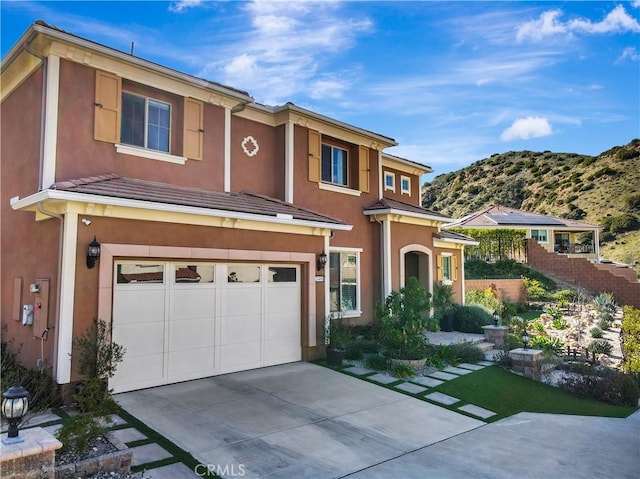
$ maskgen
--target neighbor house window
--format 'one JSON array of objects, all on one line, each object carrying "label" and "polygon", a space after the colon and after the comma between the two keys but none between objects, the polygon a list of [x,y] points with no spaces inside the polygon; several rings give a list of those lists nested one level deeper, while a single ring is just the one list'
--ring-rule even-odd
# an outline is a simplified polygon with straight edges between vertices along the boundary
[{"label": "neighbor house window", "polygon": [[332,145],[322,144],[322,181],[345,186],[348,184],[348,178],[347,174],[348,168],[348,154],[347,150]]},{"label": "neighbor house window", "polygon": [[457,258],[450,253],[444,253],[437,256],[437,262],[436,266],[437,270],[437,280],[442,282],[445,284],[450,284],[454,281],[456,281],[458,276],[457,271]]},{"label": "neighbor house window", "polygon": [[405,176],[401,176],[401,194],[404,194],[411,195],[411,182],[410,178]]},{"label": "neighbor house window", "polygon": [[384,175],[384,180],[385,184],[384,187],[385,191],[390,190],[395,192],[395,173],[385,172]]},{"label": "neighbor house window", "polygon": [[546,229],[532,229],[531,232],[531,238],[541,243],[547,243],[548,241],[548,233]]},{"label": "neighbor house window", "polygon": [[122,101],[121,138],[122,143],[169,153],[170,125],[171,110],[170,105],[150,98],[129,93],[122,92]]},{"label": "neighbor house window", "polygon": [[359,302],[359,252],[343,251],[341,252],[331,252],[329,256],[330,280],[330,312],[342,312],[343,314],[358,313],[360,309]]},{"label": "neighbor house window", "polygon": [[452,281],[451,256],[443,256],[442,259],[442,269],[443,281]]}]

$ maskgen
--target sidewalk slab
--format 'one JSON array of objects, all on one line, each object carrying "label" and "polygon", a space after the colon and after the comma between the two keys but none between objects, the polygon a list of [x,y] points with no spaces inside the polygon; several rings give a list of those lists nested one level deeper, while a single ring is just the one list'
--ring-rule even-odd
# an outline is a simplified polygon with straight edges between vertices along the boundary
[{"label": "sidewalk slab", "polygon": [[474,371],[476,371],[484,368],[486,366],[483,366],[478,364],[462,363],[457,365],[458,368],[462,368],[467,369]]},{"label": "sidewalk slab", "polygon": [[116,430],[108,432],[108,435],[113,437],[117,442],[126,444],[131,442],[146,439],[148,437],[133,427],[129,428]]},{"label": "sidewalk slab", "polygon": [[497,413],[475,405],[471,404],[467,404],[458,408],[460,410],[481,418],[486,419],[493,416],[497,414]]},{"label": "sidewalk slab", "polygon": [[468,369],[452,366],[448,366],[447,368],[443,369],[444,372],[459,375],[465,375],[471,373],[472,371]]},{"label": "sidewalk slab", "polygon": [[388,384],[399,381],[398,380],[398,378],[380,373],[375,374],[375,375],[367,377],[367,379],[371,380],[378,383],[384,384]]},{"label": "sidewalk slab", "polygon": [[434,371],[436,372],[429,373],[427,374],[431,377],[432,377],[446,381],[458,378],[459,376],[457,375],[441,371]]},{"label": "sidewalk slab", "polygon": [[172,457],[173,455],[157,444],[153,443],[140,446],[129,448],[133,453],[132,465],[140,465],[153,462]]},{"label": "sidewalk slab", "polygon": [[[176,463],[144,471],[144,479],[189,479],[203,476],[196,474],[194,470],[192,470],[182,463]],[[202,465],[202,469],[198,468],[198,472],[204,472],[208,465]]]},{"label": "sidewalk slab", "polygon": [[486,360],[484,361],[479,361],[477,364],[484,366],[491,366],[495,364],[493,361]]},{"label": "sidewalk slab", "polygon": [[414,394],[418,394],[423,392],[427,390],[427,388],[414,384],[405,382],[398,385],[394,386],[394,388]]},{"label": "sidewalk slab", "polygon": [[430,388],[436,387],[444,383],[444,381],[433,378],[426,376],[422,376],[424,377],[418,377],[410,379],[411,382],[415,383],[420,384],[426,387],[432,387]]},{"label": "sidewalk slab", "polygon": [[460,401],[460,399],[438,392],[433,392],[433,393],[426,395],[425,398],[441,404],[450,405],[454,404]]}]

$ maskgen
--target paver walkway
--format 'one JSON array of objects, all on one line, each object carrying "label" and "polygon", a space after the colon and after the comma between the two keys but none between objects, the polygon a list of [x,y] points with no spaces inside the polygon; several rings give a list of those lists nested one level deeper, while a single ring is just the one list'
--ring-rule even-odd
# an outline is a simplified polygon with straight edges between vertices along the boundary
[{"label": "paver walkway", "polygon": [[359,366],[345,366],[341,371],[382,385],[389,386],[420,399],[425,400],[441,405],[454,407],[459,411],[484,421],[496,415],[497,413],[473,404],[464,403],[459,399],[430,389],[436,388],[445,382],[453,380],[495,364],[491,361],[485,360],[474,364],[470,363],[462,363],[455,366],[447,366],[441,370],[429,371],[420,376],[409,378],[407,382],[383,372],[376,371]]}]

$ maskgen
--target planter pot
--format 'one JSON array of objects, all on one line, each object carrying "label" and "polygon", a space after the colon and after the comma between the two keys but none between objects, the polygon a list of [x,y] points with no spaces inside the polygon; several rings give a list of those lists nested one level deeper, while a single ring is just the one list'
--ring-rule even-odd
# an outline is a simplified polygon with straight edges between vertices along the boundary
[{"label": "planter pot", "polygon": [[454,320],[453,315],[448,314],[443,316],[440,320],[440,327],[441,331],[448,332],[450,332],[454,330]]},{"label": "planter pot", "polygon": [[342,366],[342,365],[346,351],[346,349],[333,348],[329,346],[326,349],[326,360],[328,365],[335,366]]}]

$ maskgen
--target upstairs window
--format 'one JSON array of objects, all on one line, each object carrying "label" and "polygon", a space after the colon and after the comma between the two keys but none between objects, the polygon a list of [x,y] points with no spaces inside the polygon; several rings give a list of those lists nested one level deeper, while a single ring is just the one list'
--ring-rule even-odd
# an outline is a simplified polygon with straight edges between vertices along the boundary
[{"label": "upstairs window", "polygon": [[121,138],[122,143],[164,152],[169,152],[170,125],[171,110],[170,105],[150,98],[123,92],[122,99]]},{"label": "upstairs window", "polygon": [[322,181],[343,186],[348,186],[348,153],[345,149],[335,146],[326,144],[322,144],[322,155],[321,159]]},{"label": "upstairs window", "polygon": [[547,230],[545,229],[532,229],[531,232],[531,238],[535,239],[537,242],[542,243],[547,243],[548,241],[548,237]]},{"label": "upstairs window", "polygon": [[384,187],[385,191],[390,190],[394,192],[395,192],[395,173],[385,172],[384,175]]},{"label": "upstairs window", "polygon": [[405,176],[401,176],[401,194],[404,194],[411,195],[411,182],[410,178]]}]

